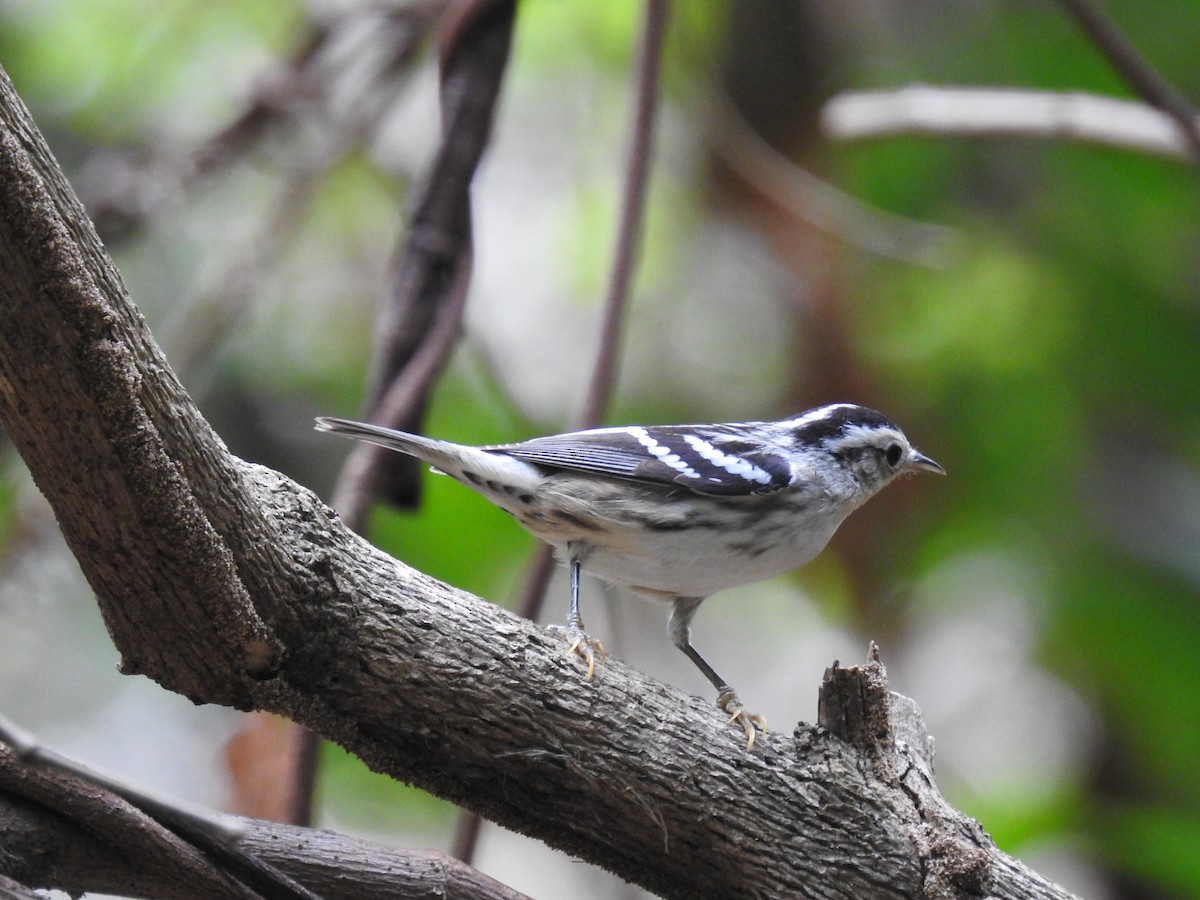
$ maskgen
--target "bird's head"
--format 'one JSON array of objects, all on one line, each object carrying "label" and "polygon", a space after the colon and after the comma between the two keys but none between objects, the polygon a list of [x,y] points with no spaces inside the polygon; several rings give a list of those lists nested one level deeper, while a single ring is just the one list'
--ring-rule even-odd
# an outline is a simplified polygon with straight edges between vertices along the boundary
[{"label": "bird's head", "polygon": [[791,430],[798,445],[822,449],[831,460],[854,478],[863,492],[864,501],[898,476],[920,471],[945,474],[945,470],[935,461],[916,450],[901,430],[883,414],[869,408],[847,403],[838,403],[811,410],[783,424]]}]

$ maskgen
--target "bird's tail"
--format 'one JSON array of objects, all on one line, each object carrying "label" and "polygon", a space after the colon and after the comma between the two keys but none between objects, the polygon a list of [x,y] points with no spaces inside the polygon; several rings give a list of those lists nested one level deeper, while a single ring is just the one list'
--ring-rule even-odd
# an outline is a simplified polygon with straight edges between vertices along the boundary
[{"label": "bird's tail", "polygon": [[507,455],[470,446],[425,437],[366,423],[334,417],[317,417],[316,430],[332,433],[381,446],[413,456],[427,463],[437,471],[449,475],[491,498],[496,494],[503,496],[515,491],[530,490],[541,475],[534,466]]},{"label": "bird's tail", "polygon": [[425,437],[366,423],[334,417],[317,417],[315,428],[319,431],[337,434],[402,452],[435,465],[435,460],[445,457],[447,449],[440,446],[446,443]]}]

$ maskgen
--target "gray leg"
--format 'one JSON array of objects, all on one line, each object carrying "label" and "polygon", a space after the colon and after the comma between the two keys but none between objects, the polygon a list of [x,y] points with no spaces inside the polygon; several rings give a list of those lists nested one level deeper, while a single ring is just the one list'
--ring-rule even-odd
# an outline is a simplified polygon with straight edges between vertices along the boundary
[{"label": "gray leg", "polygon": [[717,706],[731,715],[731,721],[739,722],[747,737],[747,750],[753,749],[756,736],[756,727],[766,731],[766,722],[760,715],[746,713],[735,691],[703,658],[692,645],[690,639],[690,622],[705,597],[677,597],[674,602],[674,608],[668,624],[668,629],[672,642],[697,666],[718,692]]},{"label": "gray leg", "polygon": [[701,656],[690,643],[690,622],[705,597],[680,597],[675,599],[673,611],[668,624],[669,635],[674,645],[684,653],[701,671],[719,693],[730,691],[730,687]]},{"label": "gray leg", "polygon": [[577,542],[568,543],[568,561],[570,581],[570,596],[566,626],[549,626],[549,630],[561,635],[569,644],[568,654],[579,654],[588,665],[586,681],[592,681],[594,674],[597,654],[602,660],[606,655],[601,644],[586,633],[580,610],[579,596],[581,564],[586,554],[586,546]]},{"label": "gray leg", "polygon": [[569,567],[570,593],[567,624],[569,628],[573,628],[583,632],[584,626],[579,607],[579,599],[582,553],[577,552],[577,545],[572,544],[568,546],[570,550]]}]

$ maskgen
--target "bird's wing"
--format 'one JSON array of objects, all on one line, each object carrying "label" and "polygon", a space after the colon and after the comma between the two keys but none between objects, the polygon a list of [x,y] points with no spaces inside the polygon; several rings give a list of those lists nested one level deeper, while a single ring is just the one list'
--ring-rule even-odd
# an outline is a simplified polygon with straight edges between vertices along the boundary
[{"label": "bird's wing", "polygon": [[748,438],[741,426],[665,426],[604,428],[537,438],[521,443],[486,448],[539,466],[606,475],[658,483],[683,485],[705,494],[735,496],[769,493],[785,487],[792,481],[791,465],[782,450]]}]

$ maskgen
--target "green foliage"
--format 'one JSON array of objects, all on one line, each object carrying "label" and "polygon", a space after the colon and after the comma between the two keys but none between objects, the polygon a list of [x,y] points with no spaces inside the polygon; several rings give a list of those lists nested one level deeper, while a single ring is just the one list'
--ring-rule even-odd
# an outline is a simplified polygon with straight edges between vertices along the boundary
[{"label": "green foliage", "polygon": [[189,0],[101,0],[71,1],[18,3],[19,13],[9,17],[0,43],[5,65],[21,90],[28,79],[29,100],[44,99],[69,114],[74,126],[101,141],[122,141],[133,133],[154,134],[167,121],[181,128],[184,116],[194,126],[214,127],[235,109],[229,89],[268,60],[267,53],[283,51],[292,36],[302,10],[294,0],[257,0],[253,3],[221,2],[196,3]]},{"label": "green foliage", "polygon": [[323,819],[330,818],[351,828],[392,834],[403,830],[406,840],[418,845],[437,839],[439,833],[451,826],[455,812],[453,806],[422,791],[370,771],[361,760],[333,744],[324,743],[321,750],[322,783],[316,799]]},{"label": "green foliage", "polygon": [[1105,823],[1101,830],[1100,845],[1120,869],[1149,883],[1161,885],[1163,890],[1181,897],[1194,897],[1200,895],[1200,856],[1195,852],[1200,843],[1200,825],[1192,811],[1161,806],[1139,806],[1130,804],[1108,806],[1098,812],[1098,819]]},{"label": "green foliage", "polygon": [[1112,749],[1141,790],[1171,804],[1185,802],[1200,809],[1200,783],[1195,776],[1195,762],[1200,756],[1200,661],[1192,651],[1200,620],[1200,616],[1185,580],[1169,577],[1147,564],[1099,550],[1081,555],[1064,590],[1048,636],[1048,644],[1060,648],[1059,665],[1073,669],[1104,706],[1107,716],[1128,726],[1117,730]]}]

